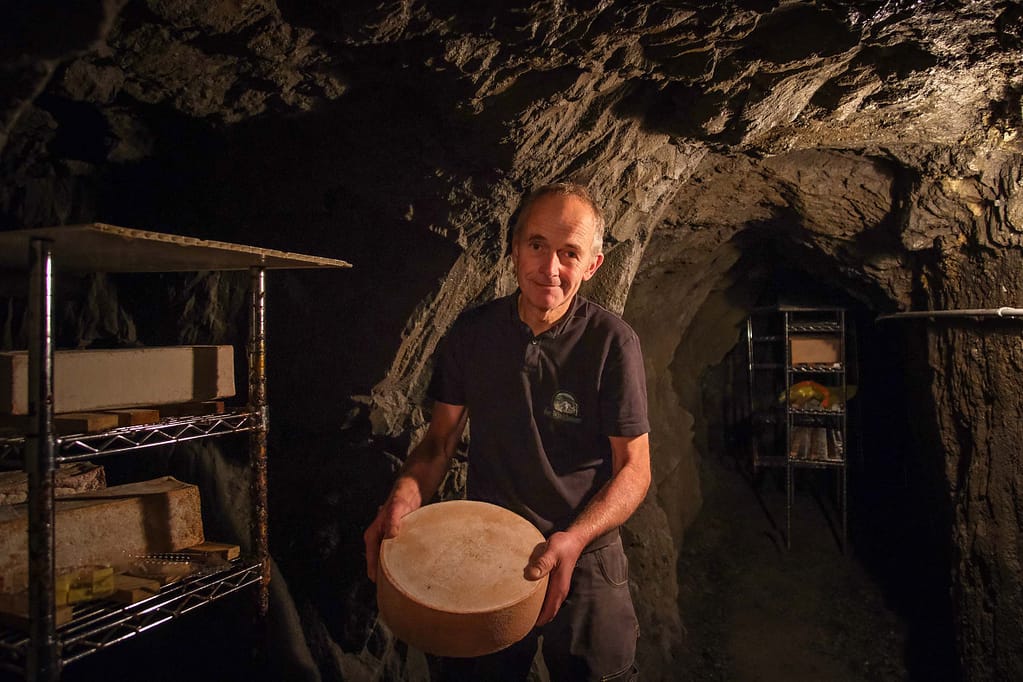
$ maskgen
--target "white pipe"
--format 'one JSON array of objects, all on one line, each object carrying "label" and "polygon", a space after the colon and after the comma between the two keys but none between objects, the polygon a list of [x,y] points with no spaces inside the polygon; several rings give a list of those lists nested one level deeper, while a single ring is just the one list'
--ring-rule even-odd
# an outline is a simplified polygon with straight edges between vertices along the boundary
[{"label": "white pipe", "polygon": [[1023,317],[1023,308],[1004,307],[984,309],[963,309],[916,311],[904,312],[878,316],[875,321],[880,321],[888,319],[912,318],[959,317],[993,317],[1008,318]]}]

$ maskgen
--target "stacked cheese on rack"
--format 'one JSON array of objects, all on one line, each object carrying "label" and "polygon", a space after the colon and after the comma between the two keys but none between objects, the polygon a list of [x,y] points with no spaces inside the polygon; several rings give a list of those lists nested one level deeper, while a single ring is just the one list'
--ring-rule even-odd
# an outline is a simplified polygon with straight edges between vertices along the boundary
[{"label": "stacked cheese on rack", "polygon": [[[117,569],[129,567],[136,556],[149,554],[175,552],[204,542],[199,488],[167,476],[151,480],[110,487],[62,497],[55,499],[56,520],[55,525],[55,568],[58,573],[85,566],[109,565]],[[21,590],[28,585],[27,504],[0,506],[0,583],[5,591]]]},{"label": "stacked cheese on rack", "polygon": [[[54,403],[58,432],[69,433],[84,432],[157,420],[164,415],[159,409],[140,414],[137,408],[164,405],[201,403],[235,395],[234,360],[233,347],[229,345],[198,345],[161,347],[56,351],[54,358]],[[0,415],[7,415],[3,423],[16,429],[25,423],[29,412],[29,372],[27,351],[0,352]]]}]

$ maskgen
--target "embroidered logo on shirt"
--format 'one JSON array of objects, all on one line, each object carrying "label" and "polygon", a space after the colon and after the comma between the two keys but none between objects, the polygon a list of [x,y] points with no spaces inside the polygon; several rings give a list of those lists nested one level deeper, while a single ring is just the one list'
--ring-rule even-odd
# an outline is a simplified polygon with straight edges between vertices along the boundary
[{"label": "embroidered logo on shirt", "polygon": [[579,415],[579,407],[577,399],[570,393],[566,391],[559,391],[552,397],[552,407],[546,410],[547,415],[553,419],[575,423],[581,422]]}]

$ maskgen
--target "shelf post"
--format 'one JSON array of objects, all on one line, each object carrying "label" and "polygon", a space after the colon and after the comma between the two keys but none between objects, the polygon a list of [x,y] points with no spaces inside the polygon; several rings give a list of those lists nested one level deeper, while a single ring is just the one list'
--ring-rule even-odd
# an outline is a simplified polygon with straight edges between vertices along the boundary
[{"label": "shelf post", "polygon": [[26,435],[26,471],[28,479],[29,598],[30,636],[26,673],[29,680],[49,681],[58,679],[60,670],[56,633],[55,598],[55,525],[54,482],[56,443],[53,427],[54,397],[54,357],[52,241],[36,238],[31,240],[29,252],[30,274],[28,341],[29,371],[29,431]]},{"label": "shelf post", "polygon": [[250,453],[253,476],[252,481],[253,510],[254,516],[252,523],[252,546],[262,566],[258,600],[258,609],[260,616],[266,616],[268,609],[270,573],[268,542],[267,479],[267,434],[269,426],[266,387],[266,292],[265,267],[257,266],[250,269],[251,285],[251,299],[248,353],[249,383],[249,411],[257,416],[258,424],[256,429],[250,432]]},{"label": "shelf post", "polygon": [[784,397],[786,425],[785,430],[786,499],[786,549],[791,550],[792,534],[792,509],[794,502],[794,477],[792,457],[792,442],[793,420],[791,401],[792,375],[790,371],[792,364],[790,329],[792,321],[791,312],[785,311],[783,325],[784,351],[784,370],[785,380]]},{"label": "shelf post", "polygon": [[841,491],[839,498],[841,513],[842,552],[846,554],[848,538],[848,467],[849,463],[848,438],[848,373],[846,340],[847,336],[846,317],[843,309],[839,312],[840,340],[840,364],[842,371],[840,386],[843,393],[843,406],[840,425],[842,440],[842,463],[840,468],[841,486]]}]

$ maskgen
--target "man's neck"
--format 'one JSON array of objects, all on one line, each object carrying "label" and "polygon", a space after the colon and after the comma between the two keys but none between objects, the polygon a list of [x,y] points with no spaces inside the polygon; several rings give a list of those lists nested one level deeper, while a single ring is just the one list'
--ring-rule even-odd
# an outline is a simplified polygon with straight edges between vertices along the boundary
[{"label": "man's neck", "polygon": [[538,336],[554,327],[570,310],[575,297],[574,295],[561,305],[556,308],[548,310],[542,310],[533,308],[524,303],[521,292],[517,300],[518,317],[530,328],[534,336]]}]

